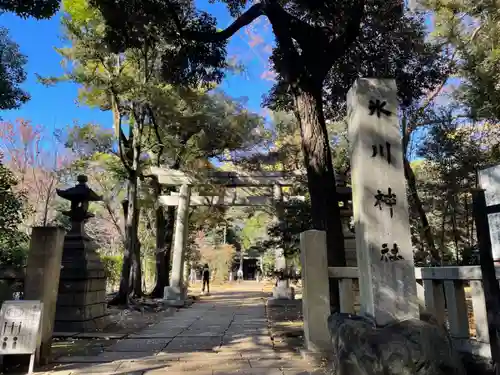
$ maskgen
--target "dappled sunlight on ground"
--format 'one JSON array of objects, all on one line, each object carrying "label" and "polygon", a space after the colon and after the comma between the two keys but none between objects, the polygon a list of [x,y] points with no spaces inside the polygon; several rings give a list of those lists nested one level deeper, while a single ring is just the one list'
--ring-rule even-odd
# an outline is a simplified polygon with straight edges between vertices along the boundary
[{"label": "dappled sunlight on ground", "polygon": [[53,368],[45,370],[47,374],[73,375],[94,374],[126,375],[182,374],[204,375],[241,374],[283,375],[306,374],[325,374],[319,366],[302,359],[294,348],[276,347],[271,337],[266,312],[266,299],[270,295],[262,290],[273,288],[253,281],[213,287],[209,296],[200,296],[198,301],[190,307],[181,309],[151,326],[117,341],[112,345],[104,348],[100,353],[86,356],[69,356],[57,358]]}]

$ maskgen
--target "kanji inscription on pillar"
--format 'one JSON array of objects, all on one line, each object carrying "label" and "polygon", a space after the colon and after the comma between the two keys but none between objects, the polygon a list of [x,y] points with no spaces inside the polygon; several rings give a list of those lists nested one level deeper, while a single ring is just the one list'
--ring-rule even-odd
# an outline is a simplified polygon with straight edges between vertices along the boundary
[{"label": "kanji inscription on pillar", "polygon": [[349,135],[350,145],[354,219],[356,238],[356,244],[360,282],[360,293],[361,313],[374,318],[379,325],[410,318],[418,318],[418,306],[409,221],[401,135],[397,115],[397,89],[394,79],[358,79],[348,93]]}]

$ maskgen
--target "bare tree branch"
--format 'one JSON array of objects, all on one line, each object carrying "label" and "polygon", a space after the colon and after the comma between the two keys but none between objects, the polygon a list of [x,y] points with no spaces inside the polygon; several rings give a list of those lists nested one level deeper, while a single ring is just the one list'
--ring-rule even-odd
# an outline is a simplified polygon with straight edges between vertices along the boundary
[{"label": "bare tree branch", "polygon": [[168,5],[170,12],[179,34],[182,38],[204,42],[220,42],[228,39],[229,38],[242,28],[252,23],[256,19],[264,14],[265,3],[259,3],[255,4],[251,7],[239,17],[229,26],[225,29],[221,31],[213,33],[200,32],[191,30],[183,30],[182,24],[172,3],[168,1]]}]

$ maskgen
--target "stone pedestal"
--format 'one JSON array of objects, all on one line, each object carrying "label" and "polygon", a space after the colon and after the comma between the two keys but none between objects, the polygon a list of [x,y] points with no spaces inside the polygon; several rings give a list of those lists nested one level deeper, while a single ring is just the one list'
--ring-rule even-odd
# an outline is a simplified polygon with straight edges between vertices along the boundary
[{"label": "stone pedestal", "polygon": [[295,298],[294,288],[290,287],[289,282],[289,280],[279,280],[277,284],[277,286],[273,287],[272,294],[273,292],[273,299],[277,299],[292,300]]},{"label": "stone pedestal", "polygon": [[55,325],[55,332],[88,332],[102,329],[107,325],[106,298],[106,279],[103,265],[96,251],[96,244],[84,233],[82,228],[78,229],[75,228],[65,236],[58,295]]},{"label": "stone pedestal", "polygon": [[453,347],[452,342],[444,326],[440,325],[432,316],[422,316],[422,320],[418,319],[411,319],[391,324],[381,328],[377,327],[374,321],[365,317],[355,316],[348,314],[333,314],[328,320],[328,327],[332,338],[333,372],[338,375],[370,375],[393,374],[436,375],[446,375],[450,374],[465,375],[465,370],[460,357]]},{"label": "stone pedestal", "polygon": [[348,93],[349,134],[351,153],[352,196],[355,230],[357,262],[359,275],[361,314],[374,319],[378,325],[382,326],[396,321],[408,319],[418,319],[419,311],[411,241],[401,136],[397,113],[398,108],[397,89],[394,79],[358,79]]},{"label": "stone pedestal", "polygon": [[40,300],[43,304],[43,313],[41,323],[41,344],[37,364],[46,365],[50,359],[54,322],[56,311],[56,300],[57,300],[64,240],[65,232],[63,229],[54,227],[34,227],[32,230],[30,248],[27,261],[26,272],[26,276],[24,286],[24,300]]},{"label": "stone pedestal", "polygon": [[183,287],[166,286],[164,289],[163,303],[166,305],[176,307],[180,307],[184,306],[185,301],[187,297],[187,293],[185,288]]}]

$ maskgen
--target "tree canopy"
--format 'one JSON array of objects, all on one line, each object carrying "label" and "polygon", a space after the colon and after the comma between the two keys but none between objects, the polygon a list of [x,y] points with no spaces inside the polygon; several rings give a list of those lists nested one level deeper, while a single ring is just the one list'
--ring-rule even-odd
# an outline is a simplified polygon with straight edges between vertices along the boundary
[{"label": "tree canopy", "polygon": [[25,209],[25,195],[21,192],[19,193],[14,190],[17,180],[14,175],[3,163],[3,157],[0,153],[0,250],[0,263],[3,265],[19,265],[23,263],[24,255],[26,251],[27,240],[27,236],[20,231],[19,227],[23,220]]},{"label": "tree canopy", "polygon": [[20,51],[18,45],[9,38],[9,34],[7,29],[0,27],[0,49],[2,53],[0,57],[0,110],[13,109],[17,108],[29,100],[30,96],[20,85],[26,80],[26,74],[24,68],[27,62],[26,58]]},{"label": "tree canopy", "polygon": [[33,17],[37,19],[46,19],[52,17],[56,13],[59,8],[60,4],[60,0],[24,0],[20,1],[10,0],[0,0],[0,10],[11,12],[13,12],[19,16],[25,18],[29,17]]}]

